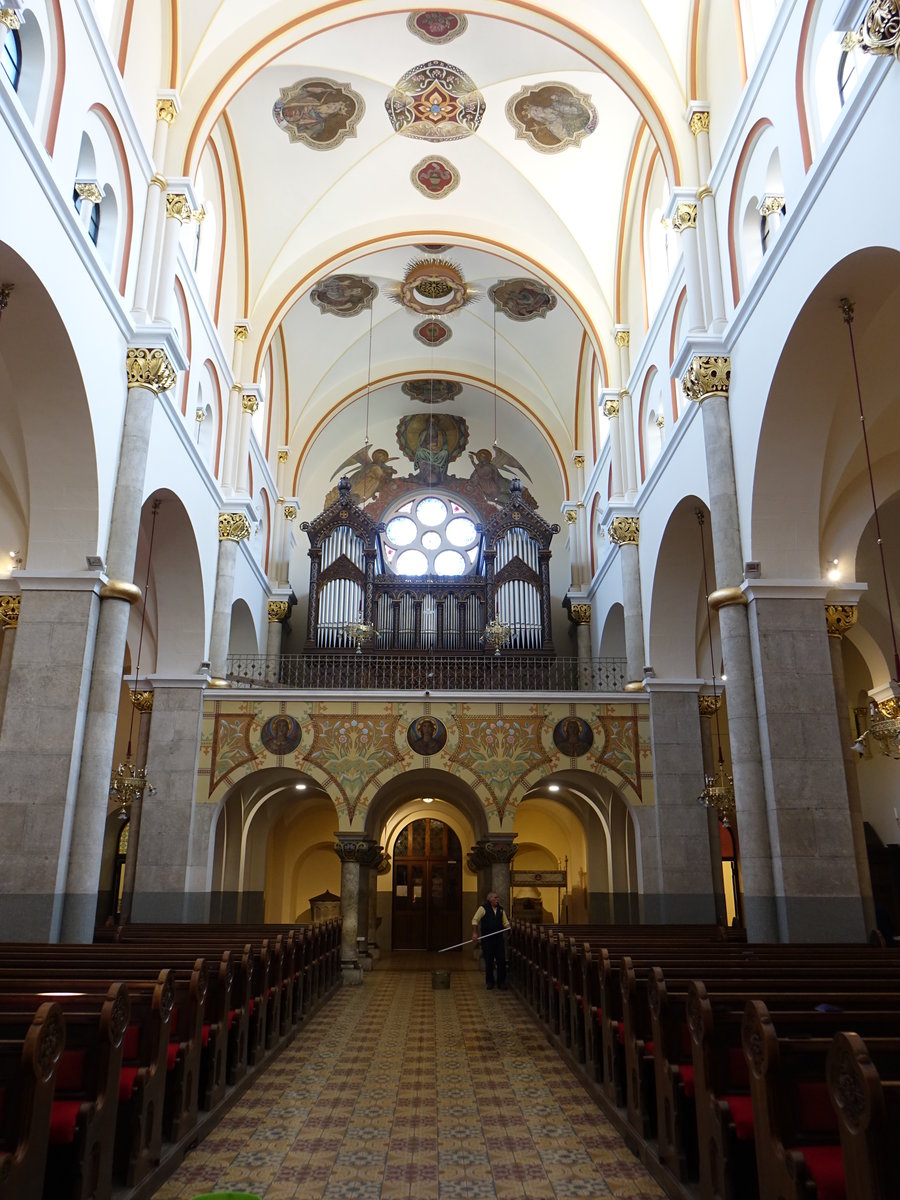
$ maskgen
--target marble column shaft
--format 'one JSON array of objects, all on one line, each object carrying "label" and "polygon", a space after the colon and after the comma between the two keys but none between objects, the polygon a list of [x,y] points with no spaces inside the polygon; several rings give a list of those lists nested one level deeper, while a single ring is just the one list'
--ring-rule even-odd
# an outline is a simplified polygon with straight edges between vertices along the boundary
[{"label": "marble column shaft", "polygon": [[241,397],[241,388],[236,384],[230,391],[227,403],[226,424],[224,442],[223,467],[222,485],[226,494],[233,494],[236,490],[236,466],[238,454],[238,433],[242,416]]},{"label": "marble column shaft", "polygon": [[341,964],[345,983],[361,982],[361,975],[359,980],[354,980],[353,974],[359,967],[358,948],[360,877],[361,868],[359,862],[342,858],[341,863],[341,882],[340,886],[342,927],[341,932]]},{"label": "marble column shaft", "polygon": [[639,555],[639,546],[633,543],[622,543],[619,548],[623,585],[625,640],[628,681],[635,682],[643,680],[643,670],[645,663],[644,636]]},{"label": "marble column shaft", "polygon": [[624,389],[620,394],[620,423],[622,446],[622,462],[624,490],[626,499],[633,500],[637,493],[637,462],[633,404],[631,394]]},{"label": "marble column shaft", "polygon": [[[137,863],[138,858],[144,797],[143,793],[138,793],[133,800],[128,815],[129,828],[127,851],[123,874],[120,922],[125,925],[131,918]],[[151,721],[151,711],[141,711],[139,716],[137,743],[134,758],[135,768],[146,767]]]},{"label": "marble column shaft", "polygon": [[[708,808],[706,812],[707,816],[707,832],[709,840],[713,895],[717,922],[724,925],[727,920],[727,910],[725,900],[722,851],[718,816],[714,808]],[[717,765],[717,753],[713,746],[712,729],[714,718],[703,717],[699,720],[704,771],[706,775],[714,775]]]},{"label": "marble column shaft", "polygon": [[[708,271],[708,292],[710,300],[710,311],[713,329],[719,329],[725,326],[726,314],[723,279],[719,246],[715,198],[707,182],[698,193],[702,219],[701,223]],[[695,129],[695,142],[698,166],[698,176],[701,181],[709,181],[712,170],[708,118],[705,126]]]},{"label": "marble column shaft", "polygon": [[176,275],[177,257],[182,227],[182,217],[169,211],[168,201],[174,198],[171,192],[167,197],[167,213],[164,223],[161,254],[154,309],[154,318],[175,325],[176,321],[174,284]]},{"label": "marble column shaft", "polygon": [[680,232],[685,274],[687,327],[690,332],[703,332],[706,327],[703,300],[703,288],[700,261],[700,251],[697,227],[693,226],[683,226]]},{"label": "marble column shaft", "polygon": [[368,953],[373,960],[380,957],[381,952],[377,942],[377,889],[378,869],[373,867],[369,869],[368,886],[368,906],[367,939]]},{"label": "marble column shaft", "polygon": [[230,539],[220,539],[219,546],[213,612],[210,636],[209,652],[210,672],[213,679],[222,679],[226,677],[231,624],[231,612],[234,594],[234,585],[238,547],[238,542]]},{"label": "marble column shaft", "polygon": [[0,729],[2,724],[8,690],[16,628],[14,625],[4,628],[0,637]]},{"label": "marble column shaft", "polygon": [[593,675],[593,656],[591,636],[591,627],[589,622],[576,623],[576,642],[578,663],[579,691],[592,691],[594,686]]},{"label": "marble column shaft", "polygon": [[[63,941],[92,942],[116,729],[118,722],[122,675],[131,607],[130,600],[114,594],[105,596],[101,596],[80,772],[68,860],[63,917],[60,934]],[[127,392],[124,421],[106,557],[106,571],[110,581],[132,582],[136,558],[148,448],[156,393],[146,387],[130,387]]]}]

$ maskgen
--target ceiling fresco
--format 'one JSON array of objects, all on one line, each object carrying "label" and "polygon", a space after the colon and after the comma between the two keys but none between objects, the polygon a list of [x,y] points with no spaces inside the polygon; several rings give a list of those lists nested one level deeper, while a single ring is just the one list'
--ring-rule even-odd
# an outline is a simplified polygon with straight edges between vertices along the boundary
[{"label": "ceiling fresco", "polygon": [[404,394],[421,403],[431,405],[455,400],[462,391],[462,384],[458,382],[433,378],[424,378],[403,382],[401,389]]},{"label": "ceiling fresco", "polygon": [[412,170],[410,176],[413,186],[424,195],[432,199],[441,199],[455,190],[460,181],[460,174],[451,162],[439,156],[422,159]]},{"label": "ceiling fresco", "polygon": [[273,117],[277,125],[287,133],[291,143],[299,142],[313,149],[328,150],[339,146],[346,138],[355,136],[357,127],[365,112],[364,98],[346,83],[340,83],[327,78],[309,78],[282,89],[273,107]]},{"label": "ceiling fresco", "polygon": [[528,321],[538,318],[543,318],[556,307],[557,297],[547,286],[534,279],[528,278],[518,278],[499,282],[488,289],[488,294],[496,309],[516,321]]},{"label": "ceiling fresco", "polygon": [[548,82],[521,88],[506,104],[506,116],[516,131],[516,137],[523,139],[536,150],[542,153],[557,153],[571,146],[577,146],[597,128],[598,112],[588,96],[561,82]]},{"label": "ceiling fresco", "polygon": [[385,108],[394,131],[404,136],[432,142],[446,142],[469,137],[477,131],[485,111],[485,100],[472,79],[459,68],[440,60],[433,60],[407,71],[400,79],[385,101]]},{"label": "ceiling fresco", "polygon": [[378,290],[377,285],[369,278],[345,274],[337,274],[321,279],[310,292],[310,301],[324,313],[344,317],[350,317],[370,308]]},{"label": "ceiling fresco", "polygon": [[442,10],[426,10],[412,13],[407,17],[406,26],[409,31],[422,40],[431,44],[445,44],[460,36],[469,27],[466,15]]},{"label": "ceiling fresco", "polygon": [[420,323],[414,330],[414,337],[419,341],[428,346],[438,346],[446,343],[452,336],[452,332],[449,326],[441,320],[433,318]]}]

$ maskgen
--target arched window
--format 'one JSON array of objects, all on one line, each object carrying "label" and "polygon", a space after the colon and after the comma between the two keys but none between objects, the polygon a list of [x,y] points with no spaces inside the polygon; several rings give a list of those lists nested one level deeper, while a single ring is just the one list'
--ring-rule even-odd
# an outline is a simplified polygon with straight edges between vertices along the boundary
[{"label": "arched window", "polygon": [[7,28],[2,51],[2,67],[13,89],[18,92],[22,69],[22,45],[18,30]]},{"label": "arched window", "polygon": [[480,541],[476,520],[454,497],[429,495],[424,498],[407,500],[388,513],[382,545],[385,562],[391,571],[399,575],[412,577],[428,575],[459,576],[471,573],[477,560]]}]

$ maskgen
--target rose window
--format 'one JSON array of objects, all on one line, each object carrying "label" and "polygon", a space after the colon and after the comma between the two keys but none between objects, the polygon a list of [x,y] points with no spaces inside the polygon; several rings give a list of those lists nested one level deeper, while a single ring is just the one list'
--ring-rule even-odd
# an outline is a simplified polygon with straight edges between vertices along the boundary
[{"label": "rose window", "polygon": [[430,495],[420,499],[411,499],[394,509],[385,526],[382,541],[384,560],[389,569],[398,575],[412,577],[431,575],[448,577],[465,575],[472,571],[477,561],[479,548],[479,529],[469,512],[454,499]]}]

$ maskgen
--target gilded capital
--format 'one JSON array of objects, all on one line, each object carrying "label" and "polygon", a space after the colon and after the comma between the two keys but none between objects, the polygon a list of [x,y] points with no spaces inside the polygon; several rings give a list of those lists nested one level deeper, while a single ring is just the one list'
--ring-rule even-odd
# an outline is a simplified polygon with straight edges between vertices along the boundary
[{"label": "gilded capital", "polygon": [[289,451],[286,449],[280,449],[277,453],[277,461],[280,463],[284,463],[288,461]]},{"label": "gilded capital", "polygon": [[224,512],[219,514],[218,523],[219,541],[228,540],[238,542],[248,539],[251,533],[249,521],[243,513],[237,512]]},{"label": "gilded capital", "polygon": [[749,601],[745,592],[740,587],[724,587],[711,592],[708,597],[708,604],[711,611],[716,612],[725,607],[736,606],[748,606]]},{"label": "gilded capital", "polygon": [[375,842],[368,839],[362,838],[351,840],[344,837],[334,845],[335,852],[342,863],[357,863],[361,866],[378,868],[382,861],[384,851],[382,846]]},{"label": "gilded capital", "polygon": [[697,192],[697,200],[701,201],[707,197],[713,195],[713,191],[708,182],[699,188]]},{"label": "gilded capital", "polygon": [[573,459],[573,462],[576,468],[583,468],[585,465],[585,456],[582,454],[576,454]]},{"label": "gilded capital", "polygon": [[11,31],[17,31],[20,27],[20,18],[17,12],[11,8],[2,8],[0,11],[0,23],[7,27]]},{"label": "gilded capital", "polygon": [[267,605],[268,621],[271,624],[282,622],[287,617],[289,605],[287,601],[281,600],[269,601]]},{"label": "gilded capital", "polygon": [[109,579],[100,588],[99,595],[101,599],[112,599],[121,600],[131,605],[139,603],[142,599],[142,594],[140,588],[132,582],[121,580]]},{"label": "gilded capital", "polygon": [[696,203],[688,202],[679,202],[676,207],[673,219],[673,228],[679,233],[688,228],[695,229],[697,224],[697,207]]},{"label": "gilded capital", "polygon": [[175,219],[185,225],[192,220],[193,212],[186,194],[181,193],[169,193],[166,197],[166,214],[167,218]]},{"label": "gilded capital", "polygon": [[720,708],[722,696],[720,692],[714,695],[708,694],[702,694],[698,695],[698,707],[700,717],[705,717],[709,718],[713,717]]},{"label": "gilded capital", "polygon": [[568,524],[573,525],[577,522],[577,508],[570,508],[565,511],[565,519]]},{"label": "gilded capital", "polygon": [[243,394],[241,400],[243,413],[254,414],[258,411],[259,406],[259,402],[258,398],[251,394]]},{"label": "gilded capital", "polygon": [[156,109],[157,121],[162,121],[169,125],[174,122],[176,115],[176,107],[174,99],[170,97],[158,98],[156,104]]},{"label": "gilded capital", "polygon": [[236,324],[234,327],[234,338],[236,342],[245,342],[248,337],[248,327],[243,324]]},{"label": "gilded capital", "polygon": [[896,53],[900,47],[900,3],[896,0],[875,0],[870,5],[862,24],[857,31],[853,31],[845,35],[841,45],[843,50],[850,51],[860,45],[864,52],[879,55],[888,55]]},{"label": "gilded capital", "polygon": [[133,706],[139,713],[150,713],[153,709],[154,694],[153,690],[130,690],[130,699]]},{"label": "gilded capital", "polygon": [[287,520],[292,521],[297,517],[297,506],[293,504],[285,504],[284,509],[284,515]]},{"label": "gilded capital", "polygon": [[82,200],[92,204],[100,204],[103,198],[103,194],[100,188],[96,182],[90,181],[88,182],[76,182],[75,187],[75,192]]},{"label": "gilded capital", "polygon": [[718,395],[727,397],[729,393],[731,361],[729,356],[694,356],[688,369],[682,380],[682,390],[687,399],[700,403],[710,396]]},{"label": "gilded capital", "polygon": [[156,172],[151,178],[148,185],[157,187],[162,191],[166,191],[168,184],[164,176]]},{"label": "gilded capital", "polygon": [[831,604],[825,603],[825,610],[826,624],[828,636],[840,639],[858,620],[858,606],[854,604]]},{"label": "gilded capital", "polygon": [[604,416],[610,419],[619,416],[620,406],[619,398],[610,397],[604,402],[603,409]]},{"label": "gilded capital", "polygon": [[570,616],[573,622],[578,625],[586,625],[590,623],[591,617],[591,603],[578,602],[570,604],[569,609]]},{"label": "gilded capital", "polygon": [[785,207],[785,196],[778,194],[772,194],[770,193],[763,196],[758,208],[759,213],[763,217],[767,217],[779,212]]},{"label": "gilded capital", "polygon": [[639,531],[640,521],[639,517],[617,516],[612,520],[608,531],[610,539],[615,545],[631,544],[637,545],[639,541]]},{"label": "gilded capital", "polygon": [[164,350],[160,348],[128,348],[126,356],[127,389],[143,388],[158,395],[171,389],[176,382],[177,374],[175,369]]},{"label": "gilded capital", "polygon": [[620,329],[616,331],[614,340],[617,347],[621,349],[630,346],[630,331],[627,329]]},{"label": "gilded capital", "polygon": [[0,629],[16,629],[18,624],[21,602],[21,596],[17,594],[0,595]]},{"label": "gilded capital", "polygon": [[692,114],[689,123],[690,130],[695,137],[702,133],[709,133],[710,127],[710,116],[709,111],[698,110]]}]

